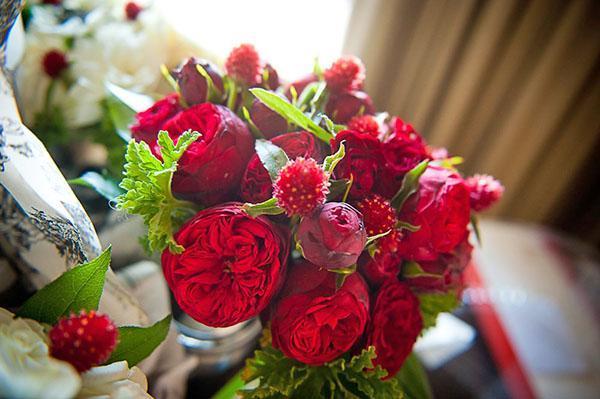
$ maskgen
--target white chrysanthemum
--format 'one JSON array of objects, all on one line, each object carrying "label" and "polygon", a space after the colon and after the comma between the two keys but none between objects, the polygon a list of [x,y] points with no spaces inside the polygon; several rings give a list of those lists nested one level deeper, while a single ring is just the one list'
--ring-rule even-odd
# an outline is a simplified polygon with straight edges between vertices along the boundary
[{"label": "white chrysanthemum", "polygon": [[28,319],[14,318],[13,314],[0,307],[0,397],[19,398],[71,398],[75,396],[81,386],[81,380],[76,370],[68,363],[50,357],[47,340],[42,327],[38,322]]},{"label": "white chrysanthemum", "polygon": [[82,379],[82,388],[77,398],[82,399],[119,399],[123,398],[136,399],[152,398],[147,392],[147,381],[145,376],[139,368],[135,367],[129,368],[126,361],[120,361],[104,366],[95,367],[81,375]]}]

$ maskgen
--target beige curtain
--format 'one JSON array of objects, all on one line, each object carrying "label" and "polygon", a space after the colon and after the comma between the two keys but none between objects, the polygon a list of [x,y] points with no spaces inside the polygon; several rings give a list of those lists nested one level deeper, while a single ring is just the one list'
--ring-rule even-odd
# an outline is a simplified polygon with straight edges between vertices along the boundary
[{"label": "beige curtain", "polygon": [[[598,149],[600,125],[600,2],[593,0],[560,1],[556,0],[382,0],[376,1],[356,0],[345,51],[360,55],[366,64],[368,72],[367,88],[378,107],[412,122],[434,145],[447,147],[451,152],[465,157],[464,171],[490,173],[502,180],[507,189],[504,200],[492,213],[501,217],[552,224],[568,223],[569,215],[577,214],[581,227],[574,229],[596,243],[600,241],[598,178]],[[594,209],[573,209],[576,205]]]}]

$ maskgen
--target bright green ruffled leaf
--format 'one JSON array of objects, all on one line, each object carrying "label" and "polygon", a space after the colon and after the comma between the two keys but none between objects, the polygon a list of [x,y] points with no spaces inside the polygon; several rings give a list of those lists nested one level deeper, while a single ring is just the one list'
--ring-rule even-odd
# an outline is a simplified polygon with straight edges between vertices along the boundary
[{"label": "bright green ruffled leaf", "polygon": [[418,358],[412,352],[405,361],[402,367],[395,377],[398,381],[407,399],[429,399],[433,398],[432,390],[426,373]]},{"label": "bright green ruffled leaf", "polygon": [[286,165],[289,160],[284,150],[269,141],[262,139],[258,139],[255,143],[255,150],[262,164],[268,172],[271,179],[274,182],[277,178],[281,169]]},{"label": "bright green ruffled leaf", "polygon": [[105,276],[109,266],[111,257],[111,250],[109,246],[100,256],[89,262],[72,268],[38,291],[30,298],[26,302],[17,313],[18,317],[28,318],[52,325],[56,323],[60,317],[69,315],[84,310],[88,311],[97,309],[104,286]]},{"label": "bright green ruffled leaf", "polygon": [[69,180],[69,183],[73,185],[77,185],[90,188],[94,190],[99,194],[110,201],[114,200],[125,191],[119,187],[119,182],[111,176],[105,175],[93,171],[89,171],[77,178]]},{"label": "bright green ruffled leaf", "polygon": [[242,208],[246,213],[252,217],[256,217],[262,215],[278,215],[284,213],[284,210],[278,206],[276,198],[270,198],[270,199],[258,204],[245,203]]},{"label": "bright green ruffled leaf", "polygon": [[125,360],[131,368],[147,357],[153,352],[160,343],[164,341],[168,333],[171,320],[171,314],[163,319],[148,327],[129,326],[119,327],[119,343],[106,364]]},{"label": "bright green ruffled leaf", "polygon": [[411,195],[417,191],[418,187],[418,183],[421,176],[426,170],[430,161],[425,160],[420,163],[408,172],[405,175],[400,189],[394,196],[392,199],[391,204],[394,208],[400,211],[404,203]]},{"label": "bright green ruffled leaf", "polygon": [[340,144],[339,148],[335,153],[328,156],[324,159],[322,167],[325,172],[331,175],[333,171],[339,162],[344,158],[345,154],[345,149],[344,140]]},{"label": "bright green ruffled leaf", "polygon": [[435,326],[438,314],[444,312],[449,312],[455,309],[459,304],[459,300],[456,293],[453,290],[445,293],[426,293],[418,294],[417,296],[419,300],[420,308],[423,319],[424,330],[431,327]]},{"label": "bright green ruffled leaf", "polygon": [[319,126],[300,110],[286,100],[275,93],[261,88],[253,88],[249,91],[268,107],[280,115],[290,123],[292,123],[304,129],[313,133],[316,137],[328,144],[333,135]]},{"label": "bright green ruffled leaf", "polygon": [[188,131],[182,134],[175,145],[166,131],[160,131],[158,138],[158,143],[161,148],[162,161],[155,157],[146,143],[131,141],[127,148],[125,170],[125,176],[120,185],[126,192],[117,198],[117,208],[132,214],[138,214],[142,217],[148,229],[148,246],[151,251],[161,251],[168,246],[172,253],[180,253],[183,249],[173,238],[174,231],[188,218],[195,212],[194,205],[186,201],[179,200],[174,197],[171,190],[172,177],[176,170],[178,161],[190,144],[200,137],[200,133]]}]

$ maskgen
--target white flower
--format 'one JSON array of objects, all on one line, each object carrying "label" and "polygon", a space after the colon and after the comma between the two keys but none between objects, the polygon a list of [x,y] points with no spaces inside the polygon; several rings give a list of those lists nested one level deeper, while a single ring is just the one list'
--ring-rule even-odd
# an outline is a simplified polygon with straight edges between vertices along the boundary
[{"label": "white flower", "polygon": [[82,388],[77,398],[82,399],[139,399],[152,398],[147,392],[147,381],[145,376],[139,368],[135,367],[129,368],[127,361],[120,361],[104,366],[95,367],[81,375],[82,379]]},{"label": "white flower", "polygon": [[35,321],[27,319],[15,318],[13,314],[0,307],[0,397],[19,398],[73,398],[80,388],[81,380],[75,369],[68,363],[50,357],[46,338],[42,325]]}]

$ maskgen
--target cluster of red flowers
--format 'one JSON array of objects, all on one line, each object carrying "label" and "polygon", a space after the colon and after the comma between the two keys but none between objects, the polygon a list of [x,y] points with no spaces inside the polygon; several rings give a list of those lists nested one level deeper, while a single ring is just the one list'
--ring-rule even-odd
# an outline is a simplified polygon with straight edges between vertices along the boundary
[{"label": "cluster of red flowers", "polygon": [[[158,130],[166,130],[174,141],[186,130],[196,130],[202,134],[183,154],[172,182],[172,192],[178,198],[194,202],[205,208],[186,222],[173,237],[185,249],[178,255],[166,249],[161,256],[165,277],[180,307],[196,320],[209,326],[226,327],[260,315],[271,327],[272,345],[289,357],[310,365],[319,365],[371,345],[376,348],[377,362],[393,376],[400,368],[423,327],[418,295],[424,292],[460,291],[461,273],[470,258],[469,225],[472,210],[481,211],[499,199],[503,186],[485,175],[464,179],[440,151],[433,151],[418,132],[403,120],[376,114],[371,99],[363,90],[366,69],[356,57],[342,57],[321,74],[313,74],[287,85],[280,84],[276,71],[248,44],[234,49],[225,63],[226,76],[207,61],[191,58],[171,73],[179,86],[179,94],[171,94],[137,115],[132,131],[134,139],[146,142],[159,158]],[[259,87],[276,92],[283,99],[295,102],[314,81],[325,85],[326,96],[320,108],[337,126],[330,142],[325,143],[310,132],[302,130],[251,95],[248,88]],[[255,150],[256,137],[261,136],[284,151],[290,161],[273,176]],[[260,203],[273,198],[280,210],[279,215],[250,215],[242,203]],[[407,183],[406,175],[428,161],[413,190],[400,202],[397,195]],[[343,144],[345,155],[331,172],[322,166],[325,156],[337,152]],[[331,181],[347,182],[348,192],[334,192]],[[367,237],[383,235],[374,242]]]}]

